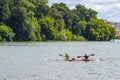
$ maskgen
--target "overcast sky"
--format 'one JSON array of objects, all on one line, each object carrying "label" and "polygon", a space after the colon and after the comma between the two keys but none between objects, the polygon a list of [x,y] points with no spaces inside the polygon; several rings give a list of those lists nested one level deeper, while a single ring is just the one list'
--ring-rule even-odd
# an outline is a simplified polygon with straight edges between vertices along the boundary
[{"label": "overcast sky", "polygon": [[97,14],[98,18],[99,18],[112,21],[120,22],[120,0],[49,0],[49,5],[52,5],[54,3],[61,3],[61,2],[66,4],[68,7],[72,9],[73,7],[74,9],[76,5],[79,4],[85,5],[87,8],[91,8],[97,11],[98,12],[98,16]]}]

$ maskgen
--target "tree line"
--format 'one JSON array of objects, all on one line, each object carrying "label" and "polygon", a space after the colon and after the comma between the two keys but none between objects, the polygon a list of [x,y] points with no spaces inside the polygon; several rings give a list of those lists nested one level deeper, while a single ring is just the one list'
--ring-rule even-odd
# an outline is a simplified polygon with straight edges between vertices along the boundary
[{"label": "tree line", "polygon": [[115,38],[116,30],[116,29],[111,26],[106,24],[104,21],[104,20],[97,18],[97,14],[98,14],[95,10],[89,9],[82,5],[75,5],[77,6],[73,9],[72,10],[63,3],[56,3],[51,6],[51,7],[46,4],[48,4],[48,0],[0,0],[0,41],[46,41],[50,40],[61,41],[80,41],[84,40],[95,41],[108,41]]}]

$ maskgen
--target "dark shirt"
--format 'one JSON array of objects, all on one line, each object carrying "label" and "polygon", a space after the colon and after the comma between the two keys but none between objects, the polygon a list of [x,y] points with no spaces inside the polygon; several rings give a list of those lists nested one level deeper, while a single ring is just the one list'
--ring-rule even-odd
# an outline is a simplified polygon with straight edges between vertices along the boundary
[{"label": "dark shirt", "polygon": [[87,59],[88,59],[89,56],[84,56],[86,60]]},{"label": "dark shirt", "polygon": [[84,58],[85,58],[87,61],[89,56],[85,54]]}]

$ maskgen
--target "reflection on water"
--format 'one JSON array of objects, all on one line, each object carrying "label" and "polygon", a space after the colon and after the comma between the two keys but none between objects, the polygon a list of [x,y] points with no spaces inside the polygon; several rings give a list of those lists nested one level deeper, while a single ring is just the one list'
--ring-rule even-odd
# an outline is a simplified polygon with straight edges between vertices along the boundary
[{"label": "reflection on water", "polygon": [[[118,42],[43,42],[31,43],[27,43],[23,42],[25,43],[0,43],[0,80],[120,80],[120,57],[119,59],[120,53],[120,43]],[[79,55],[84,55],[84,53],[90,54],[94,54],[96,55],[91,57],[95,58],[99,58],[104,60],[102,61],[80,62],[70,62],[64,61],[64,57],[58,55],[60,54],[64,55],[66,52],[70,54],[73,57],[75,57]]]}]

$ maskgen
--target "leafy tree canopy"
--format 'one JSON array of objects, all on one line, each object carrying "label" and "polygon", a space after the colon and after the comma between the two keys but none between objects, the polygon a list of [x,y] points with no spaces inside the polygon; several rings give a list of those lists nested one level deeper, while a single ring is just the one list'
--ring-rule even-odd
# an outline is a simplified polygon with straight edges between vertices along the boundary
[{"label": "leafy tree canopy", "polygon": [[62,3],[57,3],[53,4],[50,8],[47,4],[48,2],[48,0],[0,0],[0,41],[35,41],[54,40],[61,40],[65,41],[78,40],[83,40],[102,41],[108,41],[115,38],[116,33],[116,29],[109,25],[105,24],[103,20],[97,18],[97,13],[95,10],[89,9],[82,5],[76,5],[76,8],[71,10],[66,4]]}]

